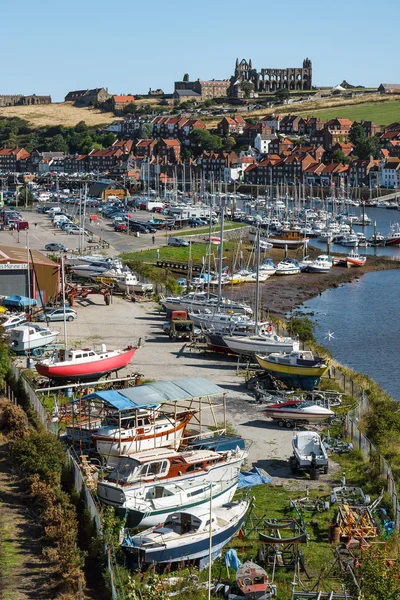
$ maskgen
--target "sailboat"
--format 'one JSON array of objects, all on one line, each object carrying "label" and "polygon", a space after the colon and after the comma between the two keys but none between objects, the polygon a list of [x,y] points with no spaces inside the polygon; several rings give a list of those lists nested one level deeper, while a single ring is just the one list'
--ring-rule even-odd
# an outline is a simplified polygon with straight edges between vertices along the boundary
[{"label": "sailboat", "polygon": [[260,249],[259,240],[260,232],[258,227],[256,241],[256,287],[255,310],[255,331],[254,335],[244,336],[226,335],[222,337],[223,341],[234,353],[241,354],[248,354],[261,353],[268,354],[274,352],[289,352],[299,349],[299,342],[294,340],[290,337],[282,337],[277,334],[272,326],[270,327],[265,334],[260,334],[258,317],[259,313],[259,293]]},{"label": "sailboat", "polygon": [[[35,367],[39,374],[54,380],[61,381],[89,381],[97,379],[105,375],[119,370],[127,366],[132,359],[138,347],[129,346],[122,350],[107,350],[103,343],[100,352],[97,352],[93,349],[88,348],[80,349],[68,349],[66,319],[66,315],[64,312],[64,349],[55,352],[51,358],[45,359],[37,363]],[[62,257],[61,269],[62,281],[63,305],[65,308],[65,277],[64,258]]]}]

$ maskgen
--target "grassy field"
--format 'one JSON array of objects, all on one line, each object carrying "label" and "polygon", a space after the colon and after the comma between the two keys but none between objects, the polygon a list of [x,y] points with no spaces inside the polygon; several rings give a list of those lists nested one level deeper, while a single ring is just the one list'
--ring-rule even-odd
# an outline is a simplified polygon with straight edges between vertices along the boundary
[{"label": "grassy field", "polygon": [[36,127],[60,125],[68,127],[73,127],[81,121],[83,121],[89,126],[106,125],[111,123],[117,119],[113,113],[103,112],[98,109],[87,107],[78,108],[69,103],[56,103],[56,104],[32,106],[17,106],[0,108],[0,117],[9,118],[18,117],[29,122],[32,127]]},{"label": "grassy field", "polygon": [[[353,121],[370,120],[381,125],[387,125],[396,121],[400,120],[400,100],[391,100],[393,101],[378,103],[378,102],[355,105],[343,106],[339,108],[332,108],[321,110],[314,110],[312,114],[324,120],[328,120],[338,116],[342,118],[347,118]],[[308,113],[303,112],[301,116],[307,116]]]},{"label": "grassy field", "polygon": [[[176,236],[179,237],[201,234],[209,234],[209,227],[205,227],[203,228],[196,229],[192,229],[185,231],[181,232]],[[224,230],[228,230],[239,229],[247,226],[246,224],[240,223],[233,223],[229,222],[229,223],[224,224]],[[215,235],[219,233],[220,229],[219,223],[212,227],[212,234]]]}]

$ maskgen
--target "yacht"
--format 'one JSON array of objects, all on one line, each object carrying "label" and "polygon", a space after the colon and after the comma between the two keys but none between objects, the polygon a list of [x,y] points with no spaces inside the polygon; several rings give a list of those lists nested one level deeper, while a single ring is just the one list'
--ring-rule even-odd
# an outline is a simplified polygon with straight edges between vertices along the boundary
[{"label": "yacht", "polygon": [[311,273],[324,273],[329,272],[333,265],[333,260],[331,256],[327,255],[320,255],[309,265],[308,270]]},{"label": "yacht", "polygon": [[301,269],[299,263],[296,259],[284,259],[277,266],[275,275],[292,275],[300,273]]}]

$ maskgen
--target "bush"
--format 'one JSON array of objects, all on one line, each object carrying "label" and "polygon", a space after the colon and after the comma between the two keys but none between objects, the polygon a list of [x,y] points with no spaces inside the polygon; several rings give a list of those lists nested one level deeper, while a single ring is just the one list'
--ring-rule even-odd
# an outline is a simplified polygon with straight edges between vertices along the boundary
[{"label": "bush", "polygon": [[307,317],[294,317],[289,324],[291,328],[292,335],[296,336],[303,342],[315,342],[314,333],[314,326],[312,321]]},{"label": "bush", "polygon": [[21,439],[28,435],[28,420],[25,412],[20,407],[15,405],[10,402],[6,402],[3,406],[0,416],[0,431],[4,432],[11,439]]},{"label": "bush", "polygon": [[13,456],[27,476],[37,475],[46,482],[60,482],[62,470],[65,464],[65,453],[59,441],[50,433],[42,431],[31,431],[28,436],[21,439],[14,440],[11,445],[11,449]]}]

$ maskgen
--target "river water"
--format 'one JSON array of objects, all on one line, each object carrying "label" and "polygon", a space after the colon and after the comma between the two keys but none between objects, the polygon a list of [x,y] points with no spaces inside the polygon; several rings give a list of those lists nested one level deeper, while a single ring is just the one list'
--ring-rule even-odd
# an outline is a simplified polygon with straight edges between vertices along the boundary
[{"label": "river water", "polygon": [[[309,317],[315,324],[315,336],[318,342],[327,347],[339,362],[359,372],[365,373],[371,377],[387,392],[400,402],[400,370],[399,366],[400,332],[400,269],[368,273],[359,280],[334,289],[327,290],[318,297],[306,302],[300,309],[305,312],[313,311],[314,315]],[[329,336],[328,332],[333,333],[333,337]]]}]

